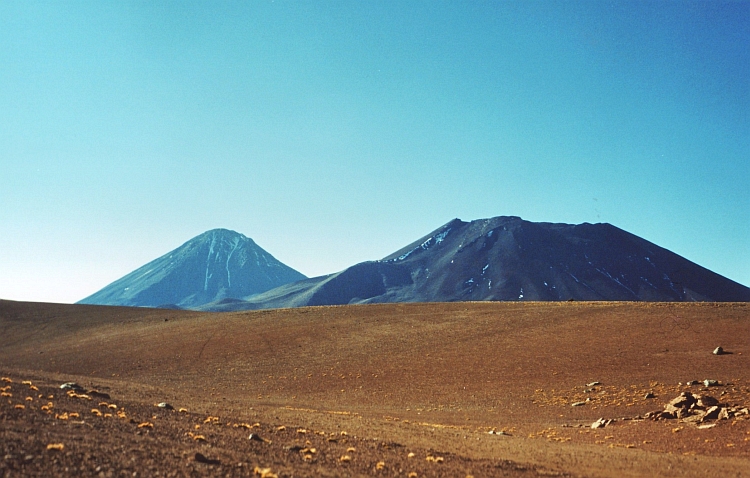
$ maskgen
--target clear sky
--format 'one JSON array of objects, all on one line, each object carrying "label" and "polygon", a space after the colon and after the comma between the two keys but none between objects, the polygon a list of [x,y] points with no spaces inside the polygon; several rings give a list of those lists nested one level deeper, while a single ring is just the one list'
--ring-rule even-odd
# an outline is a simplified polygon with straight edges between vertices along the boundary
[{"label": "clear sky", "polygon": [[592,1],[241,1],[108,2],[0,0],[0,299],[75,302],[208,229],[222,227],[242,232],[286,264],[309,276],[335,272],[360,261],[379,259],[457,217],[467,220],[506,215],[547,222],[610,222],[740,283],[750,285],[750,2]]}]

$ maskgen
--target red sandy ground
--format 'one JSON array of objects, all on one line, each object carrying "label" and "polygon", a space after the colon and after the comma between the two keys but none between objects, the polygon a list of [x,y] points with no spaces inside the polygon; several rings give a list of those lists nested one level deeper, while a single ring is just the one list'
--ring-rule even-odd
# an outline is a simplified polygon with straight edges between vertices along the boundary
[{"label": "red sandy ground", "polygon": [[[638,419],[647,412],[661,409],[682,391],[712,395],[727,405],[750,408],[750,306],[744,303],[491,303],[399,304],[310,308],[219,314],[161,310],[25,303],[0,301],[0,374],[13,382],[0,382],[8,396],[0,397],[0,475],[5,476],[135,476],[273,476],[421,476],[750,476],[750,415],[715,421],[715,427],[706,430],[677,420],[654,421]],[[58,385],[69,380],[111,395],[110,399],[71,398]],[[720,387],[686,386],[686,381],[719,379]],[[598,418],[618,419],[605,428],[593,430],[588,426]],[[165,401],[188,412],[168,411],[154,405]],[[731,354],[717,356],[710,353],[719,344]],[[249,433],[256,433],[267,441],[249,441]],[[198,452],[214,463],[195,461]],[[49,444],[63,444],[63,450],[47,449]],[[571,403],[588,399],[585,406],[571,407]],[[602,382],[587,393],[586,383]],[[650,390],[657,398],[643,398]]]}]

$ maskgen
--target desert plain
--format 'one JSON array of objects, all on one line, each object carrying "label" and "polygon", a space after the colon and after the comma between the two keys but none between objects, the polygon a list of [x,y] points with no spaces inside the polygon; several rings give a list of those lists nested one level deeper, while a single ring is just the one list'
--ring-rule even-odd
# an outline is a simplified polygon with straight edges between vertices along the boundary
[{"label": "desert plain", "polygon": [[[611,477],[630,476],[750,476],[750,388],[750,303],[536,302],[479,302],[386,304],[300,308],[228,313],[0,301],[0,476],[262,476],[268,477],[360,476],[407,477],[560,476]],[[722,417],[652,418],[683,392],[717,399]],[[608,423],[602,428],[591,428],[599,418]],[[59,388],[72,381],[77,387]],[[720,345],[726,353],[712,353]]]}]

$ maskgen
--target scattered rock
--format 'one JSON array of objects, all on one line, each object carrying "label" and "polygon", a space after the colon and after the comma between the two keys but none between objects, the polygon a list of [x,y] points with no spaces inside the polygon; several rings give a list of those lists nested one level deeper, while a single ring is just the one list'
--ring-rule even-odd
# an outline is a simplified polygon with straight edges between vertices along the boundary
[{"label": "scattered rock", "polygon": [[742,409],[721,404],[716,398],[708,395],[694,395],[690,392],[683,392],[677,397],[671,400],[665,407],[663,411],[648,412],[644,417],[655,420],[679,418],[686,423],[699,424],[709,420],[714,420],[729,419],[737,416],[743,414]]},{"label": "scattered rock", "polygon": [[697,413],[699,414],[692,415],[687,417],[682,420],[683,422],[688,423],[696,424],[700,423],[704,420],[705,414],[703,413]]},{"label": "scattered rock", "polygon": [[720,407],[718,406],[713,406],[709,408],[708,408],[705,413],[703,417],[704,420],[708,420],[717,419],[719,416],[720,411]]},{"label": "scattered rock", "polygon": [[156,406],[163,409],[170,410],[174,410],[174,407],[168,403],[166,402],[161,402],[156,405]]},{"label": "scattered rock", "polygon": [[86,390],[78,384],[74,382],[68,382],[61,385],[60,388],[64,390],[72,390],[78,393],[81,392],[85,392]]},{"label": "scattered rock", "polygon": [[488,432],[490,435],[494,435],[511,436],[510,434],[502,430],[498,431],[497,431],[494,429],[493,429]]},{"label": "scattered rock", "polygon": [[696,395],[697,401],[697,405],[704,408],[708,408],[719,404],[719,401],[715,398],[711,396],[705,395]]},{"label": "scattered rock", "polygon": [[573,407],[582,406],[586,404],[586,402],[584,401],[578,401],[580,402],[575,402],[570,405]]},{"label": "scattered rock", "polygon": [[651,392],[649,392],[645,394],[644,399],[652,399],[657,397]]},{"label": "scattered rock", "polygon": [[220,464],[220,460],[215,459],[211,459],[200,453],[195,453],[194,459],[197,462],[213,465],[217,465]]},{"label": "scattered rock", "polygon": [[719,382],[717,380],[705,379],[703,382],[704,386],[708,387],[713,386],[719,386]]},{"label": "scattered rock", "polygon": [[713,353],[715,355],[722,355],[725,353],[723,348],[721,346],[714,348]]},{"label": "scattered rock", "polygon": [[613,420],[610,419],[606,420],[603,418],[598,419],[598,420],[591,424],[590,428],[592,429],[603,428],[610,424]]},{"label": "scattered rock", "polygon": [[665,408],[665,410],[672,412],[676,411],[680,409],[684,409],[689,408],[698,401],[691,392],[682,392],[679,396],[671,400]]},{"label": "scattered rock", "polygon": [[270,443],[270,440],[263,438],[259,435],[255,433],[251,433],[248,438],[252,441],[257,441],[265,443]]},{"label": "scattered rock", "polygon": [[691,380],[686,383],[687,386],[692,386],[699,385],[700,383],[699,381],[695,380]]},{"label": "scattered rock", "polygon": [[596,381],[586,384],[586,387],[592,387],[596,386],[601,385],[601,383],[597,381]]}]

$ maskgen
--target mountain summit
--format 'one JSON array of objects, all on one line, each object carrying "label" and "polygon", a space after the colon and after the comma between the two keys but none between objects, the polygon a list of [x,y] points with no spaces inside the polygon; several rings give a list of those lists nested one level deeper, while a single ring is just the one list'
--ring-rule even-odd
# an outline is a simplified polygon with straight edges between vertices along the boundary
[{"label": "mountain summit", "polygon": [[260,293],[287,283],[304,279],[304,275],[280,262],[249,238],[239,233],[224,229],[213,229],[190,240],[178,248],[148,263],[79,302],[81,304],[194,308],[208,303]]},{"label": "mountain summit", "polygon": [[466,222],[455,219],[409,245],[378,261],[360,263],[337,273],[284,285],[230,304],[207,304],[205,310],[227,310],[386,302],[520,301],[594,300],[599,301],[750,301],[750,289],[717,274],[657,245],[609,224],[562,224],[529,222],[517,217],[501,217]]}]

